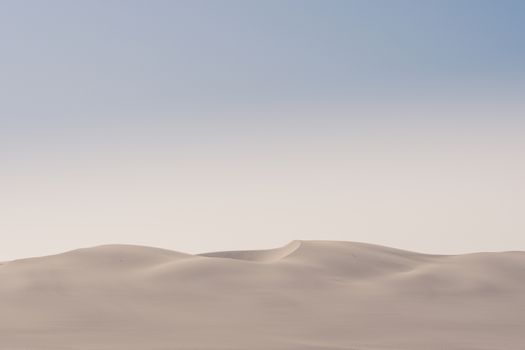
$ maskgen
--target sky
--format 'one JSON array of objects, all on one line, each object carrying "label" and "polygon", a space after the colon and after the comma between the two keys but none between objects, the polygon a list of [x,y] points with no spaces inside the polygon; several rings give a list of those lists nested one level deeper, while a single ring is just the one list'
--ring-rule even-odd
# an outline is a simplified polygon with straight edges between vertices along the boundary
[{"label": "sky", "polygon": [[334,1],[179,1],[97,0],[73,1],[0,0],[0,260],[51,254],[82,247],[116,243],[147,245],[193,253],[221,250],[274,248],[297,239],[362,241],[424,252],[452,254],[479,251],[525,250],[525,1],[412,0]]}]

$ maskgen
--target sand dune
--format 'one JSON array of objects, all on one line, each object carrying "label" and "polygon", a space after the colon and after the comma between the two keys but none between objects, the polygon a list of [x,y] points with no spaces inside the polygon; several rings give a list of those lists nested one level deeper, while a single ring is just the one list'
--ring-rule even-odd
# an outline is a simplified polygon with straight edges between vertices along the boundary
[{"label": "sand dune", "polygon": [[294,241],[284,247],[270,250],[218,252],[194,255],[154,248],[123,245],[102,246],[77,250],[58,255],[5,262],[0,265],[0,350],[80,350],[269,349],[295,350],[301,349],[424,350],[525,349],[525,252],[483,253],[449,256],[428,255],[362,243],[317,241]]}]

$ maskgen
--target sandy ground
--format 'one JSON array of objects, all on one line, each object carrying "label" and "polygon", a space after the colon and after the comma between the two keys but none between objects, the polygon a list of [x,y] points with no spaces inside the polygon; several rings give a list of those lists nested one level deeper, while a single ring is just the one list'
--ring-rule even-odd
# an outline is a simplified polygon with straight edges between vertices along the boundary
[{"label": "sandy ground", "polygon": [[147,247],[115,245],[81,249],[58,255],[12,261],[0,265],[0,350],[173,350],[177,349],[272,350],[354,349],[371,350],[488,350],[525,349],[525,252],[484,253],[450,256],[427,255],[361,243],[317,241],[295,241],[284,247],[266,251],[223,252],[194,255]]}]

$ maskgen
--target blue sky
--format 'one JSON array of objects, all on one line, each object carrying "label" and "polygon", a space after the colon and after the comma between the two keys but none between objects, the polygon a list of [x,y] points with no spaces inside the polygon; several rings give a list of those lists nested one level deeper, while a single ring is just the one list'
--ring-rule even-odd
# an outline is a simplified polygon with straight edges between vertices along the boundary
[{"label": "blue sky", "polygon": [[[412,233],[427,229],[429,237],[444,229],[470,243],[474,230],[490,236],[497,227],[508,225],[498,239],[485,238],[470,248],[465,243],[437,245],[436,250],[502,249],[525,246],[516,232],[525,228],[525,222],[496,205],[503,202],[515,213],[524,204],[509,197],[523,186],[519,156],[523,152],[525,68],[525,2],[519,1],[55,1],[0,1],[0,157],[5,178],[4,216],[0,234],[38,240],[56,237],[57,249],[115,241],[200,250],[245,247],[252,242],[268,246],[303,237],[359,240],[433,250],[426,236],[418,238]],[[409,212],[421,207],[420,198],[438,196],[436,184],[447,178],[448,188],[466,188],[475,173],[485,176],[471,191],[488,194],[494,205],[476,211],[486,220],[471,228],[473,217],[454,214],[453,225],[434,230],[412,224]],[[348,216],[373,217],[374,207],[362,205],[364,198],[399,198],[399,184],[391,178],[408,178],[419,172],[434,177],[415,193],[408,191],[404,219],[395,219],[388,228],[366,221],[354,226]],[[457,198],[467,207],[473,200],[472,193],[461,193],[438,199],[440,204],[421,215],[435,221]],[[248,208],[245,216],[254,220],[261,211],[281,206],[292,214],[287,222],[280,213],[268,214],[265,225],[235,221],[239,208]],[[327,204],[311,222],[315,209],[284,195],[287,190],[311,192],[311,201]],[[145,196],[149,201],[127,210],[119,191]],[[378,176],[378,169],[395,174],[379,186],[365,182]],[[12,255],[39,254],[38,250],[24,252],[23,243],[13,240]],[[376,189],[353,198],[351,189],[360,189],[359,180]],[[167,194],[179,186],[187,193],[177,201]],[[400,204],[377,205],[379,217]],[[324,166],[325,171],[313,180],[304,174]],[[81,203],[71,209],[67,193],[74,193]],[[264,238],[264,230],[276,231],[284,238]],[[93,209],[110,199],[111,204],[101,212]],[[195,181],[205,173],[218,178],[201,178],[207,185]],[[192,193],[206,205],[191,202]],[[365,178],[354,178],[357,167]],[[215,224],[201,226],[198,218]],[[322,222],[334,223],[324,232]],[[324,183],[334,177],[334,188]],[[427,154],[433,154],[436,161],[427,161]],[[437,163],[440,170],[429,175]],[[503,182],[506,189],[494,191]],[[467,162],[455,158],[459,153]],[[73,219],[55,219],[65,215]]]},{"label": "blue sky", "polygon": [[523,87],[525,48],[523,41],[525,4],[520,1],[226,1],[219,2],[193,1],[45,1],[2,1],[0,14],[2,50],[0,67],[3,78],[0,88],[6,98],[2,106],[2,114],[33,118],[44,116],[51,119],[83,114],[90,118],[110,112],[115,117],[145,113],[171,113],[196,108],[227,109],[240,103],[256,107],[324,103],[345,103],[394,95],[412,99],[420,95],[446,95],[448,91],[505,90]]}]

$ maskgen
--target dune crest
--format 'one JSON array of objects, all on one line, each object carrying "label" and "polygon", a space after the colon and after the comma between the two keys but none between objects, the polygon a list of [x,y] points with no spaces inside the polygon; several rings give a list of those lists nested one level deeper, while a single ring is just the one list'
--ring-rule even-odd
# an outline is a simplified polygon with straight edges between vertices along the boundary
[{"label": "dune crest", "polygon": [[223,258],[251,261],[262,262],[277,261],[283,259],[292,254],[301,246],[302,242],[297,240],[291,242],[284,246],[279,248],[264,250],[255,250],[233,251],[227,251],[213,252],[200,254],[198,255],[206,257]]}]

